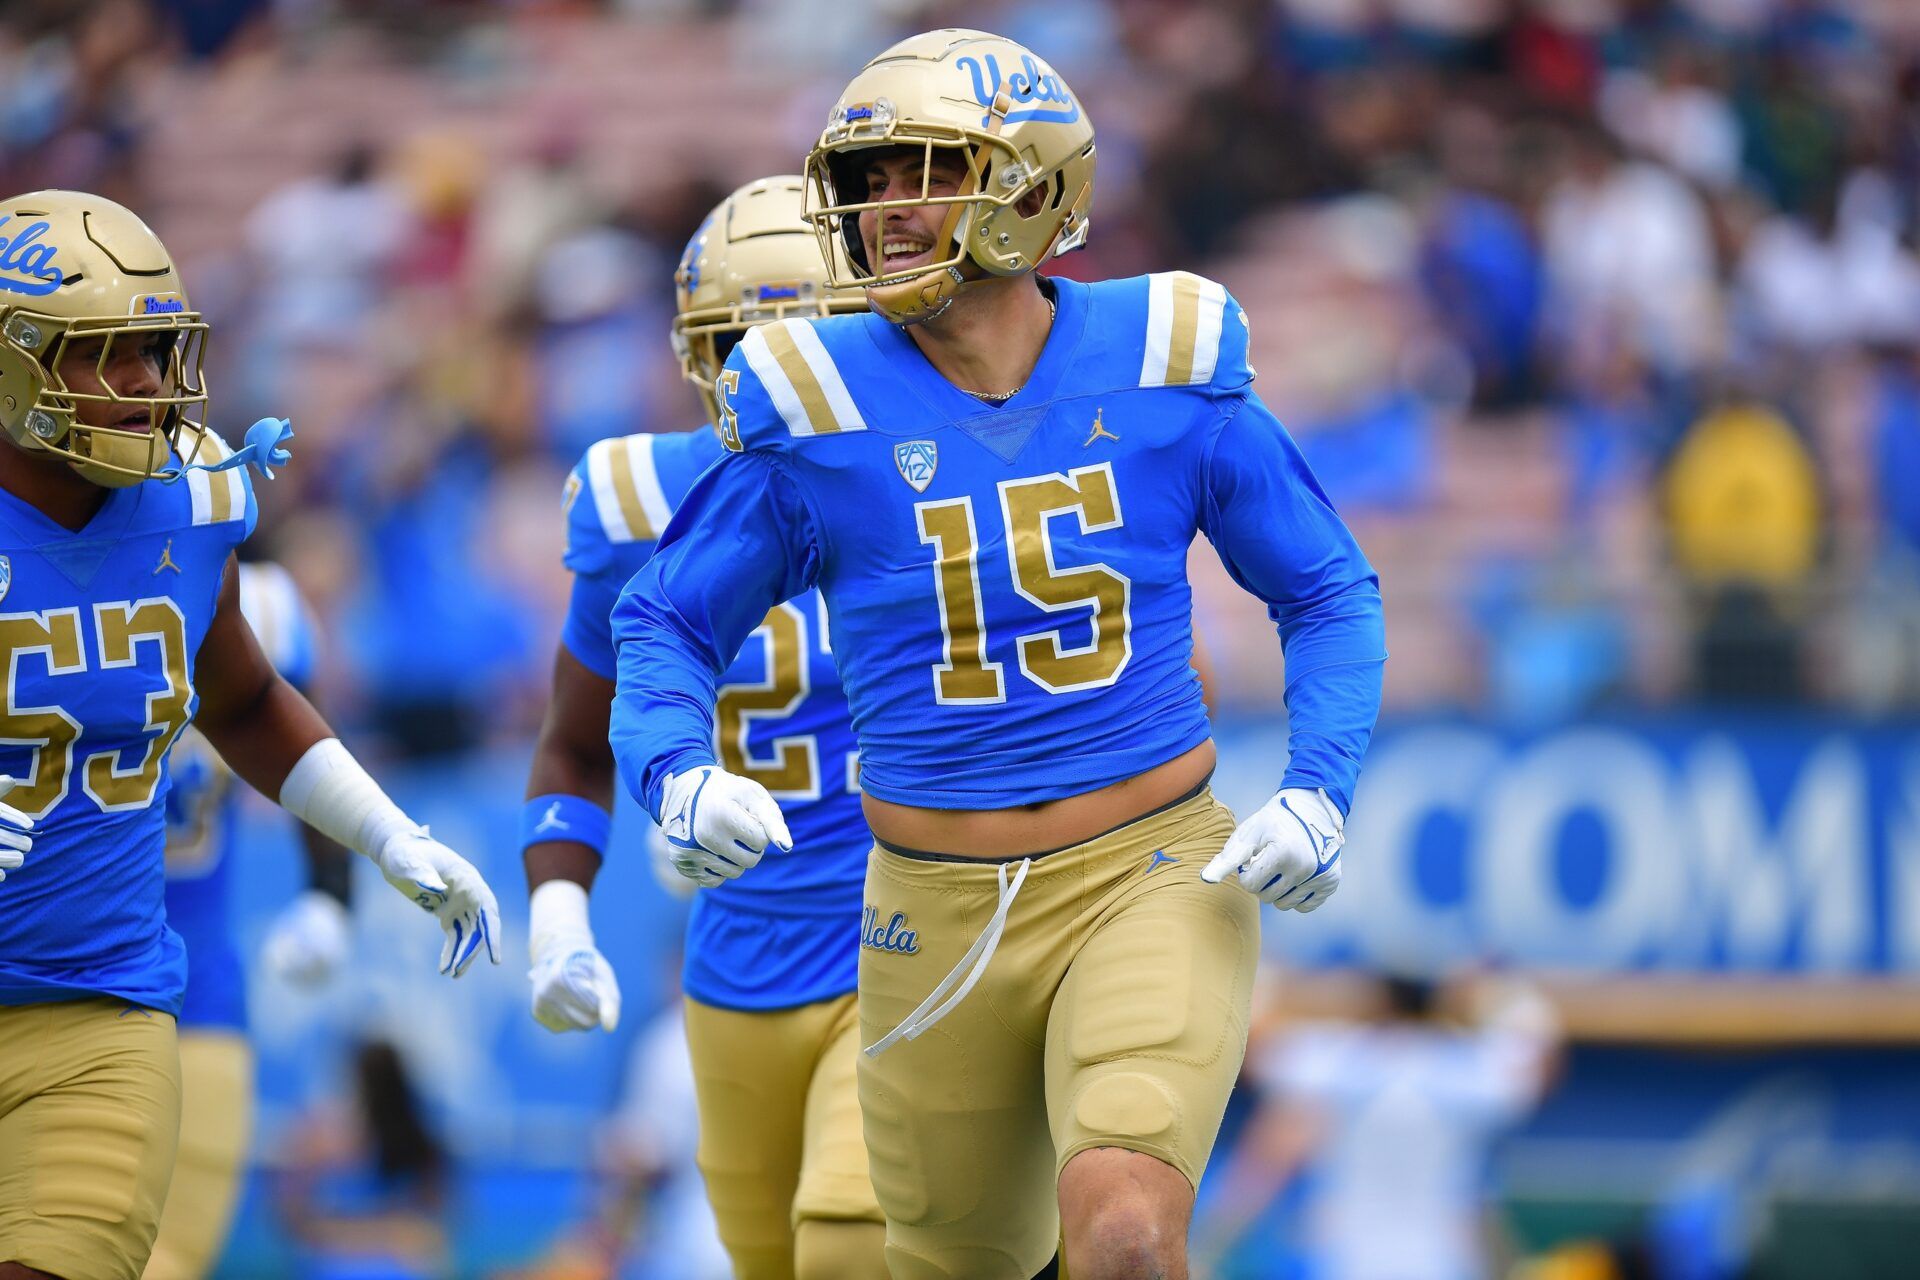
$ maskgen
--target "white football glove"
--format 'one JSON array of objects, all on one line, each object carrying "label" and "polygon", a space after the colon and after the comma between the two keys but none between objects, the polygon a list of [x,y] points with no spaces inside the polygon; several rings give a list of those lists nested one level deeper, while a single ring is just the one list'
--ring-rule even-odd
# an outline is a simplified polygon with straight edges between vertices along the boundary
[{"label": "white football glove", "polygon": [[621,1010],[621,994],[613,969],[596,947],[587,919],[587,896],[583,887],[569,880],[550,880],[535,888],[531,899],[530,950],[533,1017],[544,1027],[555,1032],[592,1029],[596,1025],[609,1032],[617,1028]]},{"label": "white football glove", "polygon": [[448,847],[433,839],[425,828],[394,832],[371,856],[390,885],[438,919],[446,936],[438,971],[457,978],[465,972],[483,945],[492,963],[498,964],[499,909],[492,890],[474,867]]},{"label": "white football glove", "polygon": [[649,868],[657,885],[671,898],[678,900],[690,899],[699,886],[680,872],[676,859],[680,851],[668,839],[663,829],[656,825],[649,825],[645,839]]},{"label": "white football glove", "polygon": [[343,967],[351,950],[351,920],[346,908],[336,897],[316,889],[307,889],[273,918],[262,952],[267,970],[280,980],[311,987],[328,981]]},{"label": "white football glove", "polygon": [[1339,858],[1344,839],[1344,818],[1322,789],[1285,788],[1235,830],[1220,853],[1203,869],[1202,880],[1220,884],[1230,873],[1236,873],[1239,885],[1264,902],[1283,910],[1314,911],[1339,888],[1341,877]]},{"label": "white football glove", "polygon": [[[6,871],[19,870],[32,846],[32,838],[27,833],[34,827],[34,820],[24,812],[0,802],[0,881],[4,881]],[[0,773],[0,798],[12,791],[17,784],[17,779]]]},{"label": "white football glove", "polygon": [[705,888],[736,878],[758,863],[769,843],[785,852],[792,848],[792,838],[777,804],[763,786],[709,764],[665,777],[659,823],[673,849],[672,863],[680,873]]}]

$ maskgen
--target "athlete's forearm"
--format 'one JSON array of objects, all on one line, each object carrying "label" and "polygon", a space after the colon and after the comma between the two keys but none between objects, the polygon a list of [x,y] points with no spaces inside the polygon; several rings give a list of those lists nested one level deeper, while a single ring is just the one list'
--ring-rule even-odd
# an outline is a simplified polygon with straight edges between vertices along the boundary
[{"label": "athlete's forearm", "polygon": [[1285,696],[1289,714],[1289,764],[1280,786],[1325,789],[1344,814],[1351,811],[1352,794],[1380,708],[1385,650],[1382,604],[1376,585],[1369,579],[1355,582],[1345,592],[1305,608],[1288,611],[1274,610],[1281,634],[1287,681]]},{"label": "athlete's forearm", "polygon": [[262,794],[277,801],[289,773],[316,743],[335,736],[325,720],[295,688],[269,669],[269,676],[251,697],[228,701],[210,710],[205,699],[194,722],[235,774]]},{"label": "athlete's forearm", "polygon": [[715,762],[712,744],[718,666],[711,653],[690,636],[672,609],[645,592],[628,592],[616,612],[616,633],[620,640],[618,690],[612,709],[609,738],[623,784],[651,815],[660,816],[660,791],[667,776]]},{"label": "athlete's forearm", "polygon": [[614,800],[615,763],[608,737],[608,720],[615,684],[591,672],[563,646],[556,655],[552,698],[534,750],[526,793],[531,811],[523,857],[530,891],[552,879],[566,879],[590,889],[602,861],[601,851],[591,842],[578,839],[535,839],[539,836],[573,834],[575,826],[566,819],[564,800],[557,809],[552,801],[568,796],[610,814]]}]

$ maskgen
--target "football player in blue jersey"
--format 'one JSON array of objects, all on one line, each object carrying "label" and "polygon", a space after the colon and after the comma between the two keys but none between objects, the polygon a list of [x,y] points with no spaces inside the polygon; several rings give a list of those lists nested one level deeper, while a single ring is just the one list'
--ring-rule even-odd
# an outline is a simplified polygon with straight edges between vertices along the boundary
[{"label": "football player in blue jersey", "polygon": [[[771,323],[746,334],[718,379],[722,434],[732,451],[698,480],[614,611],[618,691],[609,729],[624,781],[696,865],[750,883],[760,859],[803,851],[772,816],[764,788],[713,750],[716,684],[726,663],[771,603],[818,588],[859,742],[864,812],[878,842],[869,864],[859,975],[861,1108],[893,1276],[1025,1280],[1047,1265],[1059,1238],[1072,1276],[1185,1275],[1190,1208],[1243,1054],[1262,902],[1311,911],[1337,889],[1343,821],[1378,708],[1384,648],[1378,580],[1291,441],[1251,388],[1246,314],[1219,284],[1182,272],[1082,285],[1035,271],[1086,237],[1094,174],[1093,131],[1069,86],[1030,50],[982,32],[946,30],[911,38],[878,56],[850,83],[808,159],[810,218],[867,291],[873,314]],[[1240,824],[1207,790],[1215,756],[1191,654],[1188,548],[1204,533],[1236,581],[1268,604],[1284,653],[1291,751],[1274,798]]]},{"label": "football player in blue jersey", "polygon": [[238,775],[329,837],[370,857],[394,886],[437,918],[445,933],[441,970],[458,976],[483,948],[497,962],[498,906],[476,870],[405,817],[263,655],[240,610],[233,552],[258,514],[244,464],[285,460],[266,436],[235,453],[204,425],[206,325],[192,309],[166,247],[136,216],[108,199],[48,190],[0,201],[0,664],[0,786],[12,863],[0,888],[0,1280],[51,1275],[72,1280],[135,1280],[149,1259],[179,1135],[180,1083],[175,1021],[187,979],[184,948],[163,914],[165,807],[171,746],[191,718]]},{"label": "football player in blue jersey", "polygon": [[[745,1280],[884,1280],[883,1226],[868,1174],[854,1080],[859,1032],[853,990],[869,833],[860,813],[852,733],[818,593],[808,591],[768,605],[727,657],[709,746],[734,776],[755,780],[766,824],[793,831],[806,853],[766,859],[751,881],[729,882],[697,851],[673,851],[683,871],[699,884],[684,949],[685,1020],[700,1112],[699,1164],[735,1274]],[[621,1005],[613,972],[594,945],[586,902],[608,835],[615,766],[607,734],[617,664],[609,617],[622,585],[649,559],[676,506],[702,472],[727,452],[713,430],[675,435],[633,435],[595,443],[570,476],[565,497],[573,594],[555,667],[553,695],[532,766],[523,829],[531,902],[533,1012],[550,1029],[614,1027]],[[817,240],[801,217],[802,181],[796,176],[750,182],[723,200],[692,237],[676,274],[675,346],[711,415],[721,362],[743,333],[763,322],[865,310],[859,291],[831,292]]]},{"label": "football player in blue jersey", "polygon": [[[254,1099],[254,1066],[247,1028],[245,973],[231,915],[231,882],[239,796],[229,769],[197,730],[189,726],[172,748],[165,805],[167,819],[165,908],[167,922],[184,944],[191,976],[177,1020],[182,1087],[180,1140],[165,1207],[144,1280],[194,1280],[211,1270],[225,1241],[245,1170]],[[340,849],[303,825],[311,883],[271,924],[263,955],[269,970],[293,981],[322,981],[343,963],[350,947],[349,865]],[[289,573],[274,563],[251,563],[238,566],[239,606],[262,651],[284,679],[304,693],[312,677],[317,648],[312,617]]]}]

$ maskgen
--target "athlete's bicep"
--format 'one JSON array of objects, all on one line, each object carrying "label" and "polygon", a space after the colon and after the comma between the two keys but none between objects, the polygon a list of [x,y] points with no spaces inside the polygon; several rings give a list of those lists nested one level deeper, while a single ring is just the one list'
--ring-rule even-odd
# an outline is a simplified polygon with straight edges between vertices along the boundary
[{"label": "athlete's bicep", "polygon": [[1257,396],[1247,394],[1221,428],[1206,462],[1203,527],[1235,581],[1269,604],[1276,620],[1284,626],[1290,615],[1352,592],[1377,595],[1377,577],[1287,432]]},{"label": "athlete's bicep", "polygon": [[241,608],[238,563],[231,554],[226,563],[214,613],[196,656],[194,682],[200,700],[196,719],[202,726],[219,724],[258,700],[277,674]]}]

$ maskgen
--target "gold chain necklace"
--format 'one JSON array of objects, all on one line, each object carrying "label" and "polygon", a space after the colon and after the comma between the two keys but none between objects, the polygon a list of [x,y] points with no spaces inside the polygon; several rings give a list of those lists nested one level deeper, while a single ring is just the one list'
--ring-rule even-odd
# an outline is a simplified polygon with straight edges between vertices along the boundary
[{"label": "gold chain necklace", "polygon": [[[996,393],[969,391],[966,393],[987,403],[1004,403],[1021,392],[1026,384],[1023,382],[1020,386],[1006,392]],[[1056,301],[1051,297],[1046,298],[1049,309],[1049,326],[1051,326],[1057,313]]]}]

